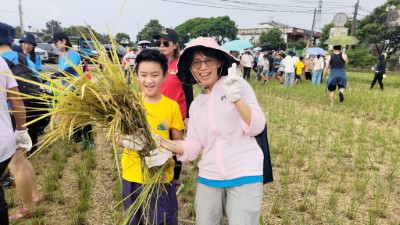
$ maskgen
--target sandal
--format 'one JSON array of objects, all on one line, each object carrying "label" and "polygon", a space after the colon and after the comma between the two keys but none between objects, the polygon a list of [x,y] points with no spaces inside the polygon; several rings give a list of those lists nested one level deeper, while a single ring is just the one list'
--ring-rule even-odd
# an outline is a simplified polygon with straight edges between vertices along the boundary
[{"label": "sandal", "polygon": [[19,213],[11,214],[9,215],[9,219],[10,221],[15,220],[22,218],[27,219],[27,218],[31,218],[33,215],[30,211],[26,209],[21,205],[20,207],[19,205]]}]

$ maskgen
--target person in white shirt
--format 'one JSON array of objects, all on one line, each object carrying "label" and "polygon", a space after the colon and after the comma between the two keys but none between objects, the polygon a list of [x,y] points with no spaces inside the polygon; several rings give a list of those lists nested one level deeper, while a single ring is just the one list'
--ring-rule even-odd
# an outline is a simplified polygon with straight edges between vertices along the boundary
[{"label": "person in white shirt", "polygon": [[283,64],[284,68],[285,76],[285,85],[288,87],[292,87],[294,84],[295,63],[295,59],[293,57],[294,53],[291,51],[289,51],[288,55],[285,59]]},{"label": "person in white shirt", "polygon": [[248,79],[250,78],[250,74],[253,61],[253,57],[251,55],[249,51],[245,51],[241,59],[241,63],[243,64],[243,77],[244,79]]}]

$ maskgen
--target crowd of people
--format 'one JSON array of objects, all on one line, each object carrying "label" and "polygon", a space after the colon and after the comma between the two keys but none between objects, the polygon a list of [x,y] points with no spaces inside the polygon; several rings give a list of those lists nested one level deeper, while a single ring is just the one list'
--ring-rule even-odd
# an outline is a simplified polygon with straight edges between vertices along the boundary
[{"label": "crowd of people", "polygon": [[[143,104],[147,112],[147,121],[161,147],[151,151],[151,157],[144,160],[139,160],[138,151],[143,151],[142,134],[125,134],[120,142],[123,152],[121,160],[122,170],[122,192],[124,209],[128,210],[137,199],[148,178],[142,167],[149,168],[166,164],[168,165],[163,175],[162,184],[155,188],[150,205],[150,213],[142,209],[136,212],[128,224],[178,224],[178,206],[177,195],[184,184],[180,177],[183,162],[196,160],[201,155],[195,200],[196,224],[220,224],[225,215],[237,224],[259,224],[263,194],[263,165],[264,157],[262,149],[255,137],[265,131],[266,123],[265,115],[248,80],[253,68],[257,81],[267,84],[276,80],[282,85],[291,87],[305,80],[318,87],[324,79],[332,104],[335,99],[335,90],[339,90],[339,101],[343,102],[347,82],[345,66],[348,62],[347,54],[343,53],[340,46],[334,46],[331,54],[298,56],[292,51],[270,51],[263,49],[256,51],[247,50],[240,54],[236,50],[228,53],[211,37],[197,37],[181,51],[178,34],[172,29],[166,28],[153,37],[158,49],[131,48],[123,58],[122,65],[125,70],[126,83],[131,84],[134,78],[140,87]],[[0,92],[0,171],[0,175],[4,174],[7,167],[14,178],[18,196],[22,203],[15,213],[9,214],[2,187],[0,185],[0,224],[8,224],[10,220],[31,217],[36,205],[40,200],[33,168],[27,157],[29,150],[37,148],[38,135],[43,133],[48,121],[24,126],[28,119],[29,110],[25,111],[24,106],[28,108],[31,102],[19,99],[17,92],[25,93],[23,84],[8,76],[0,75],[0,84],[2,89],[15,91],[12,93]],[[41,71],[41,60],[33,51],[36,45],[34,36],[28,33],[21,35],[22,54],[14,51],[10,47],[15,37],[15,28],[0,22],[0,72],[17,75],[14,68],[21,63],[35,71]],[[77,70],[82,63],[81,55],[74,50],[67,34],[63,32],[56,32],[52,40],[61,54],[58,66],[59,72],[51,74],[52,78],[59,79],[66,85],[63,77],[67,74],[79,76]],[[94,145],[91,124],[84,128],[75,130],[74,141]],[[385,71],[384,59],[380,55],[371,89],[377,80],[382,90]],[[200,94],[194,98],[192,84],[199,84],[201,88]],[[31,77],[41,83],[41,76],[33,71]]]}]

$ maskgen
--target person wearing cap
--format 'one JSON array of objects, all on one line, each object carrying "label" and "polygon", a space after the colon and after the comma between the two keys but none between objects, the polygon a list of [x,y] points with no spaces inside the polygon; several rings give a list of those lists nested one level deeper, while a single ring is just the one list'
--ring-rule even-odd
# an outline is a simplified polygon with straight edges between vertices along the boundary
[{"label": "person wearing cap", "polygon": [[202,87],[202,91],[194,100],[190,108],[191,118],[188,125],[186,138],[182,141],[160,140],[160,146],[175,153],[180,161],[194,161],[201,154],[201,158],[198,164],[199,170],[195,201],[196,225],[220,224],[223,219],[223,212],[226,212],[230,224],[259,224],[263,194],[263,153],[254,137],[264,130],[266,120],[263,112],[249,83],[236,74],[236,66],[239,62],[222,49],[212,37],[199,37],[192,41],[184,50],[178,62],[178,77],[182,82],[190,84],[198,84]]},{"label": "person wearing cap", "polygon": [[[183,119],[184,119],[186,128],[189,118],[189,107],[193,100],[193,89],[191,84],[180,81],[177,76],[177,63],[180,56],[179,39],[177,33],[173,29],[167,28],[152,37],[156,40],[156,46],[159,47],[160,52],[167,57],[168,61],[168,71],[167,76],[160,90],[162,94],[178,103],[181,113]],[[174,180],[177,186],[178,190],[181,184],[180,175],[182,168],[182,163],[176,160],[176,156],[174,159],[176,164],[174,170]]]},{"label": "person wearing cap", "polygon": [[[59,59],[58,65],[58,69],[74,76],[78,76],[78,74],[74,67],[78,67],[78,66],[81,62],[81,58],[79,53],[76,51],[72,49],[72,45],[67,34],[63,32],[58,32],[53,35],[52,43],[53,41],[55,45],[57,49],[57,50],[61,52],[61,55]],[[62,72],[57,72],[51,75],[55,78],[64,76]],[[68,84],[63,79],[62,83],[65,85]]]},{"label": "person wearing cap", "polygon": [[[79,69],[79,66],[81,62],[81,58],[79,53],[72,49],[72,45],[67,34],[63,32],[58,32],[54,34],[52,41],[55,43],[57,50],[61,52],[61,56],[60,56],[58,64],[58,69],[61,71],[54,73],[50,76],[53,78],[57,78],[65,76],[64,72],[70,74],[74,76],[79,76],[79,75],[75,68]],[[88,148],[91,144],[92,146],[94,142],[92,134],[92,125],[88,125],[81,129],[77,130],[74,134],[74,142],[80,142],[84,141],[84,149]],[[62,80],[62,84],[67,85],[67,82],[64,80]]]},{"label": "person wearing cap", "polygon": [[[34,209],[34,203],[39,197],[36,186],[36,181],[31,163],[27,160],[26,156],[27,152],[32,148],[32,141],[29,135],[27,127],[23,126],[26,122],[26,115],[23,101],[19,98],[18,89],[18,85],[15,79],[4,75],[0,75],[0,88],[3,90],[10,90],[15,93],[7,93],[4,91],[0,91],[0,177],[4,172],[7,166],[15,178],[15,183],[18,196],[21,200],[23,204],[19,208],[19,213],[12,214],[8,217],[8,207],[4,197],[4,191],[0,186],[0,224],[8,224],[10,219],[27,218],[31,217]],[[15,64],[18,64],[18,53],[11,51],[11,44],[15,37],[15,30],[12,26],[0,22],[0,74],[12,74],[4,58]],[[13,133],[13,128],[12,121],[8,112],[8,107],[6,99],[10,105],[15,122],[15,130]]]},{"label": "person wearing cap", "polygon": [[330,69],[330,74],[326,84],[326,89],[330,91],[330,95],[331,105],[333,105],[335,98],[335,91],[337,87],[339,90],[339,101],[342,102],[344,101],[344,93],[346,89],[347,84],[346,69],[345,67],[348,63],[348,58],[346,54],[341,51],[341,45],[333,46],[333,53],[327,56],[326,66],[323,73],[323,80]]},{"label": "person wearing cap", "polygon": [[31,68],[41,72],[42,68],[42,62],[40,56],[35,53],[35,48],[37,45],[35,41],[35,37],[32,34],[28,33],[24,33],[22,36],[22,37],[19,42],[21,44],[23,53],[28,56],[31,61],[34,62],[35,66],[35,68]]}]

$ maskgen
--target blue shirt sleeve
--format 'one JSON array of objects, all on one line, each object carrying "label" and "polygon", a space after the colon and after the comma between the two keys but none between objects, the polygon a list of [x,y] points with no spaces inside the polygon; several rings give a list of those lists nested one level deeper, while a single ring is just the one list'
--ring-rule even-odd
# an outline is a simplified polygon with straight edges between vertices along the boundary
[{"label": "blue shirt sleeve", "polygon": [[38,72],[37,74],[38,69],[35,64],[36,63],[34,63],[30,60],[28,56],[26,56],[27,60],[27,65],[28,63],[29,68],[31,68],[34,73],[39,79],[41,82],[41,76]]},{"label": "blue shirt sleeve", "polygon": [[[81,60],[81,58],[78,52],[72,50],[68,50],[67,52],[62,55],[62,57],[60,57],[58,67],[60,70],[64,70],[69,67],[74,67],[70,64],[71,62],[74,66],[78,66],[80,64]],[[76,76],[78,75],[75,71],[74,75]],[[67,59],[65,58],[66,56],[67,58]]]},{"label": "blue shirt sleeve", "polygon": [[41,59],[39,55],[35,55],[35,62],[36,70],[38,71],[42,71],[42,63]]}]

